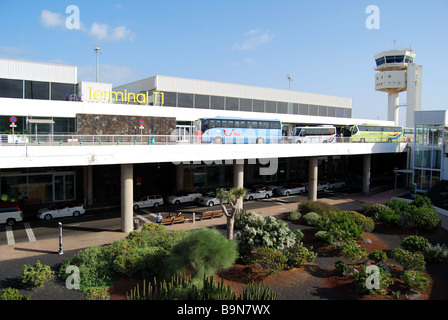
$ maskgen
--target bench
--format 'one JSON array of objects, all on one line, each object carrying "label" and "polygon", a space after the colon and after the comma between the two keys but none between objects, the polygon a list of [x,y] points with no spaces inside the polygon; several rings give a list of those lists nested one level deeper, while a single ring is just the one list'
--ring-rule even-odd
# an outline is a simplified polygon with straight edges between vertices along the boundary
[{"label": "bench", "polygon": [[221,210],[219,211],[212,211],[201,213],[201,217],[200,220],[203,221],[201,220],[209,218],[212,219],[217,217],[221,217],[223,215],[223,211]]},{"label": "bench", "polygon": [[171,224],[171,225],[175,223],[185,223],[186,221],[186,217],[184,216],[178,216],[180,217],[175,217],[165,218],[160,221],[159,224]]}]

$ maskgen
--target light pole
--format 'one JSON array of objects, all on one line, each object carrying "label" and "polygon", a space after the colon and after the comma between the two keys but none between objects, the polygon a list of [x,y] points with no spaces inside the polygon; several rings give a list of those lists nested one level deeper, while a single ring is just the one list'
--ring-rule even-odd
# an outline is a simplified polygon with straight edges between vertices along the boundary
[{"label": "light pole", "polygon": [[101,54],[101,50],[99,46],[95,46],[94,48],[94,52],[95,52],[97,57],[96,58],[96,82],[98,82],[99,68],[99,54]]},{"label": "light pole", "polygon": [[287,74],[286,75],[289,82],[289,90],[291,90],[291,82],[293,81],[291,75]]}]

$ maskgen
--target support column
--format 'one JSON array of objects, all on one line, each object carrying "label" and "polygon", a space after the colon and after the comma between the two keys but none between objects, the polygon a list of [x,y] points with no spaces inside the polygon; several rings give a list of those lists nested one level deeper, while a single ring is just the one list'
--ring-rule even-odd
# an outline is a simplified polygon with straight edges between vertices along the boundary
[{"label": "support column", "polygon": [[393,92],[395,93],[389,93],[388,96],[388,121],[394,121],[396,126],[397,124],[398,126],[398,115],[399,97],[399,93],[397,92]]},{"label": "support column", "polygon": [[309,160],[309,175],[308,196],[308,200],[311,201],[316,201],[317,199],[317,192],[318,172],[318,157],[310,157]]},{"label": "support column", "polygon": [[92,166],[84,166],[83,169],[83,190],[84,204],[87,205],[92,205],[93,203],[93,199],[92,170]]},{"label": "support column", "polygon": [[[243,188],[244,186],[244,160],[235,160],[233,166],[234,169],[233,174],[233,184],[234,188]],[[243,205],[242,201],[239,202],[239,208],[237,209],[242,209]]]},{"label": "support column", "polygon": [[122,164],[121,167],[121,226],[122,232],[128,233],[133,230],[133,164]]},{"label": "support column", "polygon": [[180,191],[183,190],[184,186],[184,166],[182,162],[176,165],[176,191]]},{"label": "support column", "polygon": [[369,154],[367,154],[363,156],[363,167],[362,186],[362,192],[365,193],[369,193],[370,189],[370,181],[371,161],[371,155]]}]

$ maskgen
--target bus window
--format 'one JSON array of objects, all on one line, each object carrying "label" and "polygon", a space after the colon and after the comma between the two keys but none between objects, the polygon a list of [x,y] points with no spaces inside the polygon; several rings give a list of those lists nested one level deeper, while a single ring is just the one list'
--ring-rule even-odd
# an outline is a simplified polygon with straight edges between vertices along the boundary
[{"label": "bus window", "polygon": [[281,125],[280,122],[277,121],[273,122],[275,121],[269,123],[269,128],[272,129],[281,129]]},{"label": "bus window", "polygon": [[248,124],[248,128],[254,128],[254,129],[258,128],[258,122],[256,121],[248,121],[247,124]]},{"label": "bus window", "polygon": [[263,129],[269,129],[269,122],[265,121],[260,121],[258,125],[258,128]]}]

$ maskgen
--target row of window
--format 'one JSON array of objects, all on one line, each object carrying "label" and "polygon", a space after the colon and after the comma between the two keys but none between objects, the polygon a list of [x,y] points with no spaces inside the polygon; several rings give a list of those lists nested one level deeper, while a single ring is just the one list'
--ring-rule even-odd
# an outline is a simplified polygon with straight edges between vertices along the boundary
[{"label": "row of window", "polygon": [[71,84],[51,82],[32,81],[26,80],[4,79],[0,79],[0,97],[7,98],[21,98],[30,99],[51,100],[70,101],[75,100],[76,84]]},{"label": "row of window", "polygon": [[230,120],[205,120],[203,123],[203,131],[214,128],[241,128],[262,129],[281,129],[281,123],[278,121],[262,121]]},{"label": "row of window", "polygon": [[156,105],[171,106],[175,107],[203,109],[224,110],[268,113],[289,114],[317,116],[332,117],[351,118],[353,111],[349,108],[343,108],[327,106],[271,101],[230,97],[194,94],[171,92],[164,92],[162,97],[161,93],[157,95]]},{"label": "row of window", "polygon": [[376,59],[376,65],[379,66],[386,63],[413,63],[413,58],[409,56],[405,55],[407,56],[399,55],[401,56],[389,56],[383,57]]},{"label": "row of window", "polygon": [[[28,133],[36,133],[35,130],[37,130],[38,134],[61,133],[72,133],[76,131],[74,118],[61,118],[51,117],[55,124],[31,124],[27,121],[29,117],[16,116],[17,120],[15,130],[15,132],[21,132],[25,131]],[[0,116],[0,134],[8,133],[11,131],[10,122],[10,116]],[[33,118],[36,119],[36,117]]]}]

